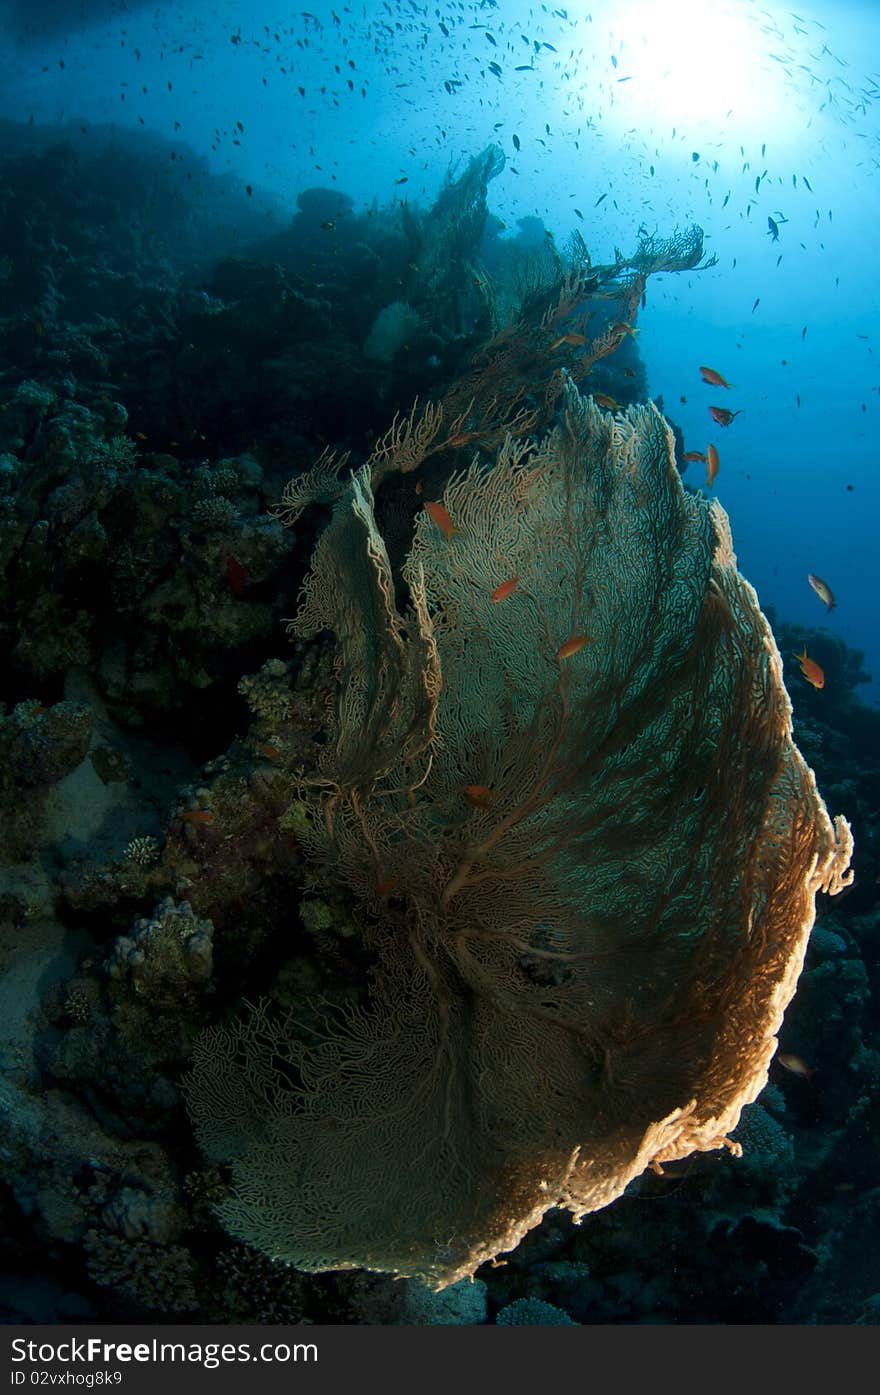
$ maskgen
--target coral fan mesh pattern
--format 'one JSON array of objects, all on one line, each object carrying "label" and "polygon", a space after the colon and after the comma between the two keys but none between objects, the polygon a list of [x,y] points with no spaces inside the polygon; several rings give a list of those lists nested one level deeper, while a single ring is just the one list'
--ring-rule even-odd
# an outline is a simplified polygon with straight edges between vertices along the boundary
[{"label": "coral fan mesh pattern", "polygon": [[[844,819],[832,824],[793,739],[779,655],[752,588],[738,575],[724,511],[682,489],[667,424],[652,405],[611,417],[567,387],[563,422],[535,449],[509,440],[490,468],[481,459],[449,482],[442,500],[458,532],[449,537],[421,510],[403,574],[412,603],[401,613],[366,471],[354,476],[317,548],[296,628],[304,636],[328,625],[337,635],[339,694],[319,772],[302,784],[312,823],[306,841],[314,881],[347,885],[360,903],[360,930],[376,961],[368,1000],[304,1020],[260,1006],[201,1039],[188,1091],[202,1147],[232,1164],[234,1188],[221,1213],[231,1233],[308,1271],[355,1266],[412,1274],[443,1287],[514,1244],[553,1205],[581,1215],[610,1203],[648,1164],[718,1147],[763,1086],[779,1025],[800,971],[817,892],[845,885],[852,840]],[[492,591],[515,576],[516,588],[499,602]],[[575,654],[558,656],[568,639],[587,637]]]}]

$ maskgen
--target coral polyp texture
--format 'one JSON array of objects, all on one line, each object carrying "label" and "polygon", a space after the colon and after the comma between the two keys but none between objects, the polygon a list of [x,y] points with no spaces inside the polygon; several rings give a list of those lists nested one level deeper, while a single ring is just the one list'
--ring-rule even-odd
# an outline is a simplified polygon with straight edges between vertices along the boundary
[{"label": "coral polyp texture", "polygon": [[554,1206],[581,1216],[610,1204],[646,1168],[726,1145],[743,1109],[763,1088],[785,1008],[796,987],[820,889],[833,894],[848,884],[852,839],[845,819],[832,820],[794,743],[779,654],[753,589],[737,570],[724,510],[681,486],[670,427],[652,404],[608,415],[567,384],[559,424],[536,445],[508,439],[491,462],[483,455],[449,481],[441,498],[455,533],[421,507],[402,572],[395,573],[379,528],[369,466],[353,475],[317,545],[294,628],[301,638],[333,630],[338,690],[317,767],[301,776],[302,840],[314,889],[347,888],[372,970],[362,998],[282,1012],[267,1000],[199,1039],[187,1088],[190,1111],[204,1152],[231,1166],[232,1188],[219,1213],[231,1234],[306,1271],[360,1267],[417,1276],[438,1289],[473,1273],[480,1263],[510,1249]]}]

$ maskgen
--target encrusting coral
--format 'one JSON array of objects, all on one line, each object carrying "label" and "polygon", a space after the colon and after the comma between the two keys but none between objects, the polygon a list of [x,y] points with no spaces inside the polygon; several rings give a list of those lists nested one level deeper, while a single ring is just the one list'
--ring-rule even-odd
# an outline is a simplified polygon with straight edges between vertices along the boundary
[{"label": "encrusting coral", "polygon": [[315,890],[346,885],[357,901],[357,926],[374,963],[368,998],[314,1014],[259,1006],[200,1038],[187,1088],[190,1112],[204,1152],[232,1166],[233,1190],[218,1210],[233,1235],[306,1271],[359,1267],[404,1273],[443,1288],[514,1245],[552,1206],[568,1207],[577,1219],[612,1202],[643,1169],[720,1146],[765,1083],[777,1032],[799,976],[819,889],[834,894],[847,884],[852,838],[845,819],[831,820],[794,742],[779,653],[752,589],[737,571],[724,510],[681,487],[670,428],[652,405],[607,415],[566,385],[561,423],[535,447],[508,438],[489,470],[480,458],[450,481],[442,497],[451,528],[421,509],[401,578],[394,574],[377,521],[368,467],[353,476],[316,548],[295,628],[304,637],[329,627],[336,635],[338,696],[317,770],[302,774],[303,841]]}]

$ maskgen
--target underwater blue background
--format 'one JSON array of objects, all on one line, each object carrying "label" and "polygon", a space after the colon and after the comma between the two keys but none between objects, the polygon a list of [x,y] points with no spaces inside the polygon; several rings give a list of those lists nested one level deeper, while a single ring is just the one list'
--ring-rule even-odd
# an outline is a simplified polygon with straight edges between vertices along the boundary
[{"label": "underwater blue background", "polygon": [[[16,480],[27,545],[34,517],[53,520],[9,585],[18,610],[0,624],[8,665],[0,710],[0,1066],[17,1092],[0,1211],[10,1257],[0,1261],[0,1319],[306,1322],[860,1322],[880,1321],[877,996],[880,974],[880,634],[875,567],[880,496],[878,313],[880,306],[880,5],[839,0],[801,5],[685,0],[524,4],[523,0],[156,4],[154,0],[0,0],[0,121],[7,136],[0,195],[17,239],[34,257],[34,283],[0,246],[0,297],[12,285],[0,394],[3,481]],[[701,227],[707,268],[650,276],[636,330],[593,383],[657,401],[696,452],[715,444],[721,467],[710,488],[697,461],[683,475],[728,510],[739,567],[770,613],[794,706],[794,736],[830,808],[853,821],[855,882],[836,900],[821,897],[800,986],[786,1017],[768,1085],[737,1128],[743,1159],[712,1152],[638,1179],[619,1201],[577,1226],[556,1211],[501,1265],[444,1297],[368,1274],[304,1276],[223,1235],[213,1209],[223,1187],[198,1154],[178,1091],[198,1029],[236,1007],[238,994],[363,982],[367,974],[343,916],[301,901],[300,832],[271,784],[321,728],[325,650],[292,645],[286,631],[316,524],[283,531],[270,514],[287,479],[335,444],[365,457],[397,411],[441,388],[468,333],[448,332],[449,357],[372,359],[365,351],[376,312],[401,294],[393,277],[407,209],[424,210],[493,143],[507,160],[488,188],[491,240],[581,234],[596,266],[622,260],[644,236]],[[131,964],[148,937],[196,948],[145,996]],[[806,643],[828,668],[825,689],[810,687],[793,656]],[[241,353],[241,394],[223,387],[236,350]],[[807,581],[819,575],[837,598],[830,611]],[[702,382],[701,364],[729,379],[729,389]],[[728,427],[711,420],[710,405],[737,413]],[[101,237],[133,250],[128,268]],[[358,266],[372,265],[376,284],[364,291]],[[91,534],[76,511],[102,518]],[[70,496],[57,474],[70,459]]]},{"label": "underwater blue background", "polygon": [[[66,123],[75,149],[81,123],[116,122],[179,141],[181,161],[198,154],[211,172],[232,174],[293,212],[298,191],[320,184],[350,193],[357,209],[407,198],[429,204],[449,170],[495,139],[507,153],[508,165],[491,188],[490,206],[514,234],[518,218],[537,214],[561,243],[573,228],[582,232],[596,261],[629,244],[640,223],[667,236],[673,227],[699,223],[718,265],[702,274],[652,279],[638,339],[651,391],[683,427],[689,449],[716,443],[722,460],[716,491],[730,515],[740,567],[781,618],[807,626],[824,625],[864,653],[873,681],[858,690],[863,701],[880,702],[880,630],[873,563],[880,498],[877,231],[880,208],[880,10],[868,0],[803,5],[634,0],[611,3],[375,3],[346,5],[124,4],[115,0],[74,0],[73,4],[8,4],[0,81],[0,115]],[[807,585],[809,571],[828,581],[838,602],[830,615]],[[710,364],[735,385],[728,393],[702,385],[697,365]],[[728,429],[714,427],[706,407],[715,402],[743,411]]]}]

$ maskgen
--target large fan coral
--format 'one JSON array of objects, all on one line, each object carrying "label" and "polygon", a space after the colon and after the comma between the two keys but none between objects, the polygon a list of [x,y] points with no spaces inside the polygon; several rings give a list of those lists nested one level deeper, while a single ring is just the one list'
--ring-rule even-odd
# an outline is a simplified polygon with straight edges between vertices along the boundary
[{"label": "large fan coral", "polygon": [[304,778],[300,795],[311,816],[304,840],[316,883],[346,885],[360,904],[360,930],[375,962],[368,1003],[323,1011],[322,1026],[264,1005],[201,1039],[189,1084],[189,1105],[203,1148],[233,1165],[233,1189],[221,1212],[231,1233],[308,1271],[359,1266],[420,1276],[438,1288],[515,1244],[554,1205],[580,1216],[609,1204],[645,1167],[721,1146],[763,1084],[784,1010],[794,991],[819,892],[845,886],[852,842],[845,819],[832,821],[794,744],[779,655],[753,590],[737,571],[724,511],[681,487],[668,425],[652,405],[611,417],[567,386],[562,421],[536,448],[509,439],[490,469],[478,460],[451,480],[442,499],[456,532],[420,511],[402,577],[395,577],[376,518],[368,469],[354,475],[317,547],[295,628],[301,636],[332,628],[338,648],[338,698],[318,772]]}]

